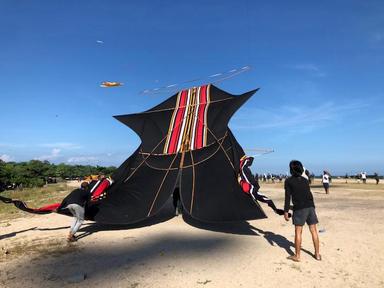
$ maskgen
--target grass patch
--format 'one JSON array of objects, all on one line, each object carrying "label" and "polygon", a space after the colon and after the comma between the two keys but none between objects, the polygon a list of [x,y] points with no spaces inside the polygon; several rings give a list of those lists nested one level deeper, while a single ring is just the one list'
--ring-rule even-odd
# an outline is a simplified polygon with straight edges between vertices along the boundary
[{"label": "grass patch", "polygon": [[[9,198],[21,200],[25,202],[28,206],[33,207],[38,207],[49,204],[60,202],[74,187],[68,187],[66,183],[58,183],[56,184],[50,184],[40,188],[26,188],[22,190],[10,190],[2,192],[1,195]],[[26,212],[24,212],[18,209],[12,204],[6,204],[0,201],[0,220],[12,219],[24,216]]]}]

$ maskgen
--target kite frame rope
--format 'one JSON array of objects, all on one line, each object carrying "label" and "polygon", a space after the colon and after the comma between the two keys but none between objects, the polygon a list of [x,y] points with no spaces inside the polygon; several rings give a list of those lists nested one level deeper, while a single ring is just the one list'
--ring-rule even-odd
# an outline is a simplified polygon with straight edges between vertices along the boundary
[{"label": "kite frame rope", "polygon": [[171,167],[178,156],[176,153],[171,163],[164,176],[160,185],[151,205],[150,209],[147,215],[147,217],[149,217],[153,209],[154,205],[156,201],[160,191],[170,170],[170,166]]},{"label": "kite frame rope", "polygon": [[[219,146],[212,154],[206,157],[206,158],[191,165],[187,165],[182,167],[181,168],[189,168],[193,166],[194,165],[196,166],[201,164],[208,160],[212,157],[218,152],[221,147]],[[145,158],[147,159],[144,159],[146,165],[151,168],[157,170],[163,170],[163,171],[167,170],[166,168],[162,168],[156,167],[152,164],[151,164],[146,160],[149,158]],[[144,152],[139,152],[139,154],[144,155],[146,154],[150,156],[160,156],[171,155],[169,154],[151,154]],[[227,136],[227,131],[226,134],[221,138],[218,140],[223,142]],[[169,169],[174,170],[180,169],[180,167],[175,167]],[[213,145],[217,143],[215,142],[211,144],[204,147],[205,148]],[[228,150],[232,147],[229,147],[229,148],[225,150]],[[175,153],[176,155],[181,153]],[[188,150],[191,151],[192,153],[192,150]],[[132,168],[130,169],[135,169],[133,168]]]},{"label": "kite frame rope", "polygon": [[195,188],[195,168],[193,155],[192,150],[189,150],[190,154],[192,163],[192,191],[190,207],[190,215],[192,215],[192,211],[194,202]]},{"label": "kite frame rope", "polygon": [[[227,136],[227,130],[225,134],[222,138],[217,138],[210,128],[200,119],[196,115],[192,115],[204,126],[205,126],[208,131],[219,145],[218,149],[213,153],[205,159],[195,164],[190,165],[181,167],[182,168],[188,168],[192,166],[197,165],[207,160],[215,155],[218,151],[221,148],[233,170],[235,172],[237,171],[234,166],[228,155],[226,150],[223,146],[222,143]],[[168,154],[153,154],[153,151],[167,138],[169,134],[173,132],[173,130],[177,128],[181,125],[182,121],[180,123],[171,129],[159,142],[143,160],[132,172],[124,181],[124,183],[128,181],[144,163],[149,167],[155,169],[157,169],[148,164],[147,160],[150,156],[155,155],[170,155]],[[174,110],[176,107],[170,108],[144,112],[142,113],[148,113],[165,111]],[[228,100],[232,100],[234,98],[226,98],[210,102],[210,104],[224,101]],[[162,168],[158,168],[158,170],[170,170],[181,169],[179,168],[171,168],[172,164],[168,169]],[[191,105],[186,105],[178,108],[183,108],[188,106],[192,106],[203,105],[201,104],[195,104]],[[176,156],[181,153],[175,153]],[[186,119],[187,115],[182,118]],[[219,141],[222,139],[222,142]],[[143,153],[139,153],[143,155]],[[213,145],[214,143],[210,144]],[[172,163],[173,165],[173,160]]]},{"label": "kite frame rope", "polygon": [[[184,81],[179,83],[172,84],[156,88],[148,89],[143,90],[138,93],[143,95],[148,94],[158,94],[165,93],[176,92],[181,89],[177,88],[185,84],[207,80],[221,75],[225,76],[214,81],[208,81],[211,83],[218,83],[223,81],[234,77],[238,75],[251,70],[253,68],[249,65],[244,66],[239,68],[235,68],[228,71],[212,74],[208,76],[196,78],[191,80]],[[189,88],[185,88],[183,89],[187,89]]]},{"label": "kite frame rope", "polygon": [[[168,135],[166,135],[152,150],[146,157],[134,170],[124,181],[124,183],[128,181],[135,173],[137,170],[137,169],[141,167],[144,162],[145,164],[146,159],[147,159],[151,156],[153,151],[166,139]],[[175,155],[177,156],[178,154],[176,153]]]}]

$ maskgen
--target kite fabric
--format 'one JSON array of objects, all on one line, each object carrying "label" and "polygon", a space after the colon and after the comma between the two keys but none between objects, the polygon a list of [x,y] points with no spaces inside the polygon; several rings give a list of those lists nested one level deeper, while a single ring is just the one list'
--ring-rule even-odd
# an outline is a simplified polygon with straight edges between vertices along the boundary
[{"label": "kite fabric", "polygon": [[231,117],[257,90],[251,91],[239,96],[234,96],[212,85],[205,85],[181,91],[153,108],[141,113],[115,116],[120,121],[128,126],[138,134],[142,143],[138,148],[117,170],[113,176],[114,184],[107,190],[107,197],[101,201],[93,218],[98,222],[120,224],[137,222],[158,213],[172,195],[175,188],[178,175],[180,172],[180,200],[186,213],[198,220],[214,222],[235,221],[266,218],[265,214],[258,203],[253,202],[242,190],[237,181],[240,159],[245,153],[227,126]]},{"label": "kite fabric", "polygon": [[253,193],[254,201],[243,190],[237,179],[242,172],[240,162],[245,153],[228,127],[228,122],[232,116],[258,89],[236,96],[230,94],[210,84],[180,91],[155,107],[141,113],[115,116],[115,118],[129,127],[139,135],[141,143],[137,150],[112,174],[113,183],[105,179],[94,189],[90,193],[91,200],[85,208],[85,219],[108,224],[131,224],[156,215],[170,198],[177,186],[184,212],[197,220],[211,222],[240,221],[267,218],[257,200],[264,202],[278,212],[272,201],[260,193]]}]

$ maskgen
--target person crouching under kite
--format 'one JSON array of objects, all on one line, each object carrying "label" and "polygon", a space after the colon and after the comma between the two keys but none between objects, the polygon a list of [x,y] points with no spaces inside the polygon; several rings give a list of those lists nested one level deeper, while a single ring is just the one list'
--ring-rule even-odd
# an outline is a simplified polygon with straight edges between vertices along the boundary
[{"label": "person crouching under kite", "polygon": [[67,240],[70,242],[76,241],[75,233],[78,231],[84,221],[85,207],[96,203],[102,199],[106,198],[106,191],[112,184],[114,180],[104,177],[106,176],[99,176],[97,182],[90,184],[85,181],[81,183],[81,187],[72,191],[69,195],[64,198],[57,210],[59,212],[65,212],[62,210],[68,209],[74,218],[69,233]]},{"label": "person crouching under kite", "polygon": [[71,214],[72,214],[74,218],[67,238],[68,242],[72,242],[76,241],[75,235],[81,226],[84,221],[85,207],[89,198],[90,194],[88,187],[88,182],[83,181],[81,184],[80,188],[74,190],[68,195],[64,198],[57,210],[57,211],[61,210],[68,209]]},{"label": "person crouching under kite", "polygon": [[284,215],[284,209],[278,209],[275,205],[273,201],[266,196],[259,192],[260,187],[257,181],[253,175],[249,167],[252,165],[254,158],[244,155],[240,160],[240,168],[238,177],[238,181],[244,193],[250,195],[255,202],[258,201],[265,203],[267,203],[269,207],[273,209],[276,214],[280,215]]},{"label": "person crouching under kite", "polygon": [[75,233],[78,231],[84,220],[86,215],[87,220],[93,220],[92,213],[89,211],[103,199],[107,198],[108,189],[113,183],[113,179],[100,177],[100,179],[91,185],[86,182],[82,182],[80,188],[74,190],[63,199],[61,203],[55,203],[36,208],[29,207],[24,201],[0,196],[0,201],[1,201],[7,204],[12,204],[19,209],[26,212],[36,214],[42,214],[40,215],[56,212],[63,215],[73,216],[74,220],[69,232],[68,241],[71,242],[76,241]]}]

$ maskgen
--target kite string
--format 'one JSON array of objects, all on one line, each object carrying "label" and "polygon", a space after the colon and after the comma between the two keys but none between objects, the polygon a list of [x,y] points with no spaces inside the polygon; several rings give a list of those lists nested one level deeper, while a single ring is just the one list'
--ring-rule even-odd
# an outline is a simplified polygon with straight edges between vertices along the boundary
[{"label": "kite string", "polygon": [[251,66],[247,65],[239,68],[232,69],[228,71],[217,73],[207,76],[197,78],[190,80],[184,81],[179,83],[173,84],[151,89],[146,89],[142,91],[138,92],[141,94],[157,94],[165,92],[178,91],[174,88],[175,89],[168,89],[171,88],[180,86],[184,84],[191,83],[203,80],[217,77],[223,75],[223,77],[215,81],[208,81],[211,83],[217,83],[233,77],[240,74],[250,70]]},{"label": "kite string", "polygon": [[[151,110],[142,112],[139,114],[147,114],[157,112],[161,112],[175,110],[176,107],[171,107],[169,108],[160,109],[156,110]],[[222,102],[228,100],[232,100],[233,98],[231,97],[226,98],[217,100],[210,101],[210,104],[215,103]],[[182,106],[177,107],[180,108],[184,108],[190,106],[206,105],[202,103],[199,104],[188,105]]]},{"label": "kite string", "polygon": [[226,151],[222,145],[219,140],[209,128],[206,124],[207,128],[207,129],[215,139],[220,146],[220,147],[223,151],[227,159],[235,172],[236,172],[236,170]]},{"label": "kite string", "polygon": [[141,167],[144,162],[145,164],[146,159],[150,157],[152,152],[166,139],[167,135],[166,135],[152,150],[146,157],[134,170],[124,181],[124,183],[128,181],[135,173],[137,170],[137,169]]}]

